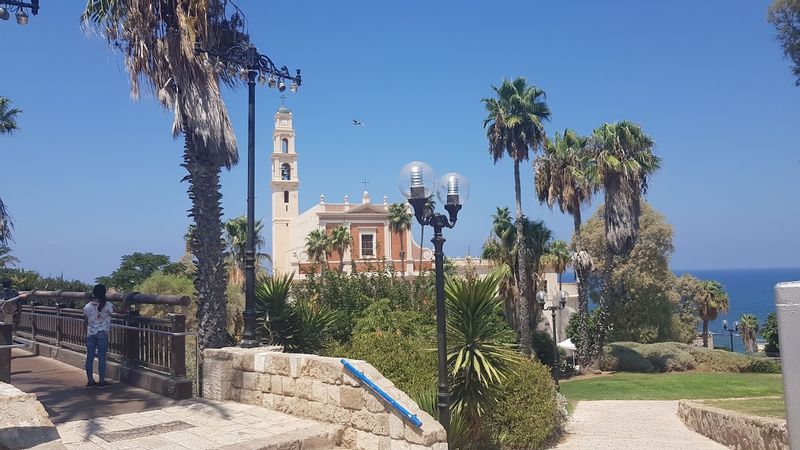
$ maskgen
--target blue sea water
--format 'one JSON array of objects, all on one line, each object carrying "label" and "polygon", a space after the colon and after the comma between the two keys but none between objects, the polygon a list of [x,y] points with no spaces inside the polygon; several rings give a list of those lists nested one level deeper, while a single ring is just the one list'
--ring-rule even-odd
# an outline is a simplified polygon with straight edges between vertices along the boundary
[{"label": "blue sea water", "polygon": [[[716,346],[730,346],[730,335],[723,330],[722,320],[727,319],[730,325],[745,313],[754,314],[762,325],[769,313],[775,312],[774,285],[780,282],[800,280],[800,268],[769,268],[764,269],[691,270],[675,270],[676,276],[688,273],[700,279],[712,279],[720,282],[724,287],[729,297],[730,308],[726,314],[720,314],[715,321],[709,323],[709,330],[715,334],[714,341]],[[734,335],[734,351],[743,352],[743,344],[740,336]]]}]

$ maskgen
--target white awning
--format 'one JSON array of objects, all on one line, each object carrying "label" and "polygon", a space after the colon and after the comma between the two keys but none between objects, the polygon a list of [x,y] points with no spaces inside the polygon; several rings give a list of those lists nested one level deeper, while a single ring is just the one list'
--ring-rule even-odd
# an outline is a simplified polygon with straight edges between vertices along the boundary
[{"label": "white awning", "polygon": [[576,350],[576,347],[571,340],[572,339],[567,339],[557,344],[558,346],[559,347],[568,350]]}]

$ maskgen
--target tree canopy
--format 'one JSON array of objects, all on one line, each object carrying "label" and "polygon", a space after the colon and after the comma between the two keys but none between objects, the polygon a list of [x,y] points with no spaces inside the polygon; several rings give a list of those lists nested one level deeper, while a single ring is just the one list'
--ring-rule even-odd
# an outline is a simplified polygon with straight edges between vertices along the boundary
[{"label": "tree canopy", "polygon": [[119,268],[107,276],[97,278],[97,282],[105,284],[109,287],[123,292],[127,292],[132,290],[134,286],[141,283],[156,271],[164,271],[169,272],[168,268],[171,264],[170,259],[167,255],[135,252],[135,253],[122,256]]},{"label": "tree canopy", "polygon": [[785,56],[792,61],[792,72],[796,78],[795,84],[800,87],[800,0],[774,0],[768,11],[768,21],[775,26],[777,33],[777,39],[781,45]]}]

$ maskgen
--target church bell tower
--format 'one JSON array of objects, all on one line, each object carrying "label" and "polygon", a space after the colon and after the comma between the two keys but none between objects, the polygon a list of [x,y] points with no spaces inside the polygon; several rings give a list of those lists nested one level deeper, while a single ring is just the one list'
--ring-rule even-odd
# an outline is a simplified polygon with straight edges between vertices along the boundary
[{"label": "church bell tower", "polygon": [[297,170],[297,155],[295,151],[295,132],[292,122],[292,112],[282,104],[275,115],[275,128],[273,132],[272,175],[272,248],[273,268],[275,273],[285,274],[291,271],[289,252],[290,247],[292,222],[297,218],[299,213],[298,202],[298,194],[299,180]]}]

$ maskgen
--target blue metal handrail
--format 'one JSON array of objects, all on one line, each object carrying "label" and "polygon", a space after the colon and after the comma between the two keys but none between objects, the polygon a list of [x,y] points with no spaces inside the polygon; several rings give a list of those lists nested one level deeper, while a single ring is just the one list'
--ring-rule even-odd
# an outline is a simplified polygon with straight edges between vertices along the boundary
[{"label": "blue metal handrail", "polygon": [[402,416],[418,428],[422,427],[422,422],[416,415],[412,414],[384,391],[370,380],[361,372],[344,359],[339,360],[348,371],[349,371],[360,380],[366,384],[385,400],[386,402],[399,411]]}]

